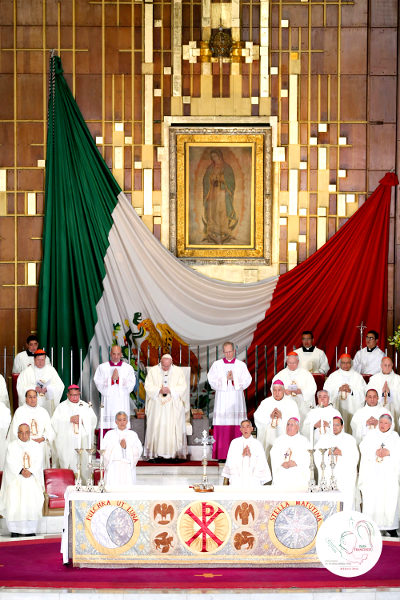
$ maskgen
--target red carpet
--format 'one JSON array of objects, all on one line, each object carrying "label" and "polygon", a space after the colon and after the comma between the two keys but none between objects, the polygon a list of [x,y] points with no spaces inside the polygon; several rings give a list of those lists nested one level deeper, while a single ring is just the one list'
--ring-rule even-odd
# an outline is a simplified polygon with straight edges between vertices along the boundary
[{"label": "red carpet", "polygon": [[78,569],[64,566],[59,552],[60,540],[57,538],[48,540],[13,541],[0,543],[0,587],[11,587],[39,588],[120,589],[241,589],[298,588],[327,588],[400,587],[400,543],[384,541],[382,556],[377,565],[368,573],[357,578],[345,579],[334,575],[323,569],[259,569],[151,569]]}]

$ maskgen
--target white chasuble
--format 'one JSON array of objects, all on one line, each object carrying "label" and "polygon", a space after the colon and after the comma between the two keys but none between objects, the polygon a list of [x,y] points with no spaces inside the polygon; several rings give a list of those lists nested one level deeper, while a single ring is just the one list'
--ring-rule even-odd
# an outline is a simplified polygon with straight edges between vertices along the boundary
[{"label": "white chasuble", "polygon": [[[348,372],[339,368],[328,377],[324,384],[324,389],[328,391],[330,395],[330,400],[333,406],[339,410],[343,418],[346,431],[349,431],[351,419],[355,412],[364,405],[367,388],[363,376],[352,368]],[[350,392],[339,391],[339,388],[346,384],[350,387]]]},{"label": "white chasuble", "polygon": [[[271,481],[271,475],[264,450],[260,442],[251,436],[247,439],[242,436],[231,441],[226,461],[222,473],[223,477],[229,478],[229,485],[243,488],[256,487]],[[251,456],[243,456],[243,451],[247,445],[250,451]]]},{"label": "white chasuble", "polygon": [[[144,456],[152,459],[158,456],[165,458],[186,458],[187,452],[186,423],[186,391],[187,387],[184,370],[172,364],[168,371],[164,371],[159,364],[149,368],[145,381],[146,401],[146,434],[144,448]],[[170,388],[170,394],[163,396],[160,392],[162,387]]]},{"label": "white chasuble", "polygon": [[283,383],[286,390],[295,385],[300,389],[302,393],[298,395],[292,395],[293,399],[297,402],[302,423],[310,409],[315,407],[315,395],[317,388],[314,378],[308,371],[300,367],[294,370],[291,370],[287,367],[276,374],[272,382],[272,386],[276,380],[281,380]]},{"label": "white chasuble", "polygon": [[[107,432],[102,443],[102,447],[105,451],[104,455],[105,471],[105,483],[107,491],[112,490],[123,490],[136,484],[136,465],[142,453],[142,445],[136,433],[128,428],[121,430],[116,428]],[[126,448],[122,448],[121,443],[122,438],[126,443]]]},{"label": "white chasuble", "polygon": [[21,372],[17,380],[17,386],[19,406],[25,405],[25,394],[28,389],[34,390],[38,387],[48,388],[45,393],[39,391],[37,395],[38,405],[46,409],[49,413],[51,417],[55,409],[60,402],[64,389],[64,385],[56,370],[50,365],[46,365],[41,369],[32,364]]},{"label": "white chasuble", "polygon": [[[307,450],[311,446],[307,438],[298,433],[293,436],[284,434],[275,440],[270,452],[273,479],[272,484],[276,488],[285,492],[304,492],[308,490],[310,456]],[[292,467],[286,468],[281,465],[291,460],[297,464]]]},{"label": "white chasuble", "polygon": [[[130,395],[135,386],[136,380],[134,370],[132,366],[122,361],[115,364],[108,361],[97,367],[94,377],[94,382],[102,397],[103,409],[103,428],[107,429],[116,427],[115,418],[116,414],[121,411],[125,412],[128,417],[128,425],[129,427],[131,410],[130,403]],[[114,383],[112,379],[112,373],[116,368],[120,378]]]},{"label": "white chasuble", "polygon": [[42,442],[34,442],[41,448],[43,455],[43,468],[50,468],[51,443],[54,441],[54,432],[51,424],[51,420],[47,410],[39,406],[33,407],[26,404],[17,409],[12,420],[9,436],[10,440],[18,439],[18,426],[24,423],[30,426],[30,439],[33,441],[43,437],[46,439]]},{"label": "white chasuble", "polygon": [[[267,398],[262,401],[257,409],[254,413],[254,421],[257,428],[257,438],[263,446],[268,456],[269,456],[270,449],[276,439],[281,435],[286,433],[286,426],[288,419],[293,417],[300,419],[298,406],[295,400],[291,397],[286,395],[280,400],[275,400],[273,396]],[[281,412],[282,417],[276,420],[271,420],[271,415],[275,408]]]}]

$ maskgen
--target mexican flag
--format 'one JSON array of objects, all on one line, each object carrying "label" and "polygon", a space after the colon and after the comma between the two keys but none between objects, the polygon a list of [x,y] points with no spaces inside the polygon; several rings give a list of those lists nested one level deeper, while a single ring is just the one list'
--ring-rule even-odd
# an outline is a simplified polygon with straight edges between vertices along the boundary
[{"label": "mexican flag", "polygon": [[234,284],[207,278],[185,265],[163,247],[143,223],[115,180],[96,146],[64,77],[60,58],[54,55],[51,59],[47,141],[43,259],[40,278],[38,327],[41,344],[53,354],[53,363],[67,385],[80,379],[83,368],[91,377],[98,363],[107,360],[110,345],[117,342],[133,353],[138,344],[153,364],[158,361],[158,347],[179,357],[190,356],[188,346],[198,349],[197,357],[206,357],[207,347],[215,347],[227,340],[233,341],[242,355],[248,349],[248,360],[252,370],[261,367],[256,355],[256,346],[268,348],[299,345],[302,329],[312,329],[319,346],[326,349],[331,366],[336,346],[343,345],[355,350],[359,345],[359,331],[356,326],[363,320],[368,326],[381,332],[381,340],[385,343],[387,303],[387,266],[391,188],[398,179],[392,174],[386,174],[375,192],[320,250],[288,273],[252,284]]}]

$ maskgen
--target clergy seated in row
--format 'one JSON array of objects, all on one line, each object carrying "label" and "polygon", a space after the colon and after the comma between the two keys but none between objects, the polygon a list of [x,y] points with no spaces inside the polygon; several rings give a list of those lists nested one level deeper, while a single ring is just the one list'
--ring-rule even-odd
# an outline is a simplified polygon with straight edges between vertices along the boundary
[{"label": "clergy seated in row", "polygon": [[229,448],[225,465],[222,474],[226,485],[229,479],[229,485],[246,489],[263,485],[271,481],[271,474],[262,444],[252,436],[253,427],[249,420],[243,419],[240,425],[241,436],[231,441]]},{"label": "clergy seated in row", "polygon": [[285,389],[285,394],[291,396],[297,403],[302,422],[310,409],[315,407],[315,395],[317,388],[314,378],[311,373],[299,365],[299,357],[295,352],[291,352],[287,355],[286,362],[287,367],[277,373],[273,379],[272,384],[277,380],[283,381]]},{"label": "clergy seated in row", "polygon": [[307,370],[312,373],[316,373],[327,374],[329,370],[329,363],[325,352],[314,345],[314,337],[312,331],[302,331],[302,346],[294,351],[299,357],[299,366]]},{"label": "clergy seated in row", "polygon": [[379,419],[378,428],[368,433],[362,441],[360,445],[361,458],[358,484],[362,499],[362,513],[374,520],[380,529],[387,532],[394,537],[398,537],[397,530],[399,526],[399,490],[400,468],[400,439],[398,433],[393,430],[393,420],[391,414],[382,414]]},{"label": "clergy seated in row", "polygon": [[17,439],[18,429],[22,423],[27,423],[30,428],[30,440],[38,444],[42,452],[42,456],[43,468],[50,468],[51,445],[54,440],[54,432],[51,423],[50,416],[46,409],[38,405],[37,392],[33,389],[28,389],[25,393],[25,404],[17,409],[14,414],[9,432],[9,439],[12,441]]},{"label": "clergy seated in row", "polygon": [[[325,478],[329,482],[332,474],[336,480],[338,489],[345,494],[352,509],[356,509],[356,495],[357,467],[359,459],[359,452],[356,441],[352,435],[344,432],[343,419],[339,417],[333,417],[333,432],[329,431],[325,434],[321,435],[315,447],[317,451],[315,455],[315,460],[320,482],[322,475],[321,460],[319,449],[327,449],[324,459],[325,465]],[[332,454],[333,456],[335,465],[332,473],[331,461]]]},{"label": "clergy seated in row", "polygon": [[212,452],[213,459],[222,460],[226,459],[230,443],[235,438],[240,436],[240,422],[247,418],[247,412],[244,394],[244,390],[248,388],[252,380],[246,364],[235,357],[235,348],[232,342],[227,341],[223,345],[224,358],[214,361],[207,375],[209,384],[215,392],[213,415],[213,434],[215,441]]},{"label": "clergy seated in row", "polygon": [[19,402],[19,406],[25,405],[25,393],[27,389],[34,389],[38,395],[38,405],[46,409],[51,417],[55,409],[59,404],[64,390],[64,385],[57,372],[50,364],[46,364],[46,354],[44,350],[38,349],[34,354],[34,363],[25,368],[20,374],[17,381],[17,389]]},{"label": "clergy seated in row", "polygon": [[353,362],[349,354],[342,354],[339,359],[338,364],[338,369],[328,376],[323,387],[329,392],[332,404],[341,414],[344,421],[344,426],[346,431],[350,431],[350,421],[356,411],[364,405],[365,395],[367,387],[364,379],[360,373],[354,370],[353,366]]},{"label": "clergy seated in row", "polygon": [[7,435],[9,430],[11,419],[11,415],[10,410],[4,403],[0,402],[0,470],[3,470],[4,464],[7,445]]},{"label": "clergy seated in row", "polygon": [[372,430],[377,430],[380,416],[384,413],[388,413],[391,414],[389,409],[379,404],[379,397],[377,391],[374,389],[368,389],[365,399],[365,406],[357,410],[352,419],[350,424],[352,433],[356,440],[357,444],[360,444],[364,437]]},{"label": "clergy seated in row", "polygon": [[[12,369],[12,374],[20,374],[26,367],[34,365],[34,353],[39,349],[39,343],[37,335],[29,335],[26,340],[26,349],[15,356]],[[50,359],[46,356],[45,364],[50,364]]]},{"label": "clergy seated in row", "polygon": [[43,491],[44,487],[42,461],[42,451],[39,445],[30,439],[30,429],[28,424],[21,424],[18,428],[18,438],[8,445],[0,495],[0,514],[5,517],[8,529],[13,537],[24,535],[35,535],[37,530],[38,522],[41,517],[44,499]]},{"label": "clergy seated in row", "polygon": [[299,433],[300,424],[298,419],[294,417],[287,420],[286,433],[277,438],[272,447],[270,453],[273,479],[272,486],[280,490],[287,492],[304,492],[308,490],[310,456],[307,450],[311,446],[307,438]]},{"label": "clergy seated in row", "polygon": [[357,352],[354,358],[353,367],[355,370],[362,374],[373,375],[379,372],[382,358],[384,357],[384,353],[378,346],[379,333],[374,330],[369,330],[366,335],[366,346]]},{"label": "clergy seated in row", "polygon": [[395,429],[398,430],[398,425],[400,414],[400,376],[395,373],[393,369],[393,362],[389,357],[384,356],[381,361],[381,367],[379,372],[372,376],[369,380],[368,387],[377,390],[379,397],[380,404],[383,406],[388,406],[394,418],[395,425]]},{"label": "clergy seated in row", "polygon": [[[97,421],[97,417],[89,404],[81,399],[79,386],[75,384],[68,386],[67,399],[57,407],[51,420],[51,422],[55,435],[52,451],[53,457],[53,466],[72,470],[77,473],[79,461],[76,449],[87,449],[93,447],[94,433]],[[88,455],[84,450],[81,461],[82,467],[81,473],[83,481],[88,477]]]},{"label": "clergy seated in row", "polygon": [[122,360],[122,351],[120,346],[115,345],[111,347],[110,356],[110,360],[99,365],[95,371],[94,382],[101,396],[103,407],[102,415],[103,419],[102,427],[106,430],[115,427],[115,416],[117,412],[122,411],[129,415],[134,412],[135,406],[134,401],[129,397],[135,386],[136,379],[133,367]]},{"label": "clergy seated in row", "polygon": [[153,460],[158,458],[167,459],[185,459],[187,455],[186,414],[186,396],[187,386],[184,371],[181,367],[173,365],[171,354],[164,354],[161,358],[160,363],[148,369],[145,381],[146,401],[145,409],[147,422],[144,449],[144,457]]},{"label": "clergy seated in row", "polygon": [[254,413],[254,420],[257,430],[257,438],[261,443],[265,451],[268,459],[269,458],[271,446],[278,437],[286,432],[286,428],[287,422],[290,417],[295,417],[300,418],[297,404],[293,397],[286,394],[283,382],[276,378],[271,387],[272,392],[272,396],[268,397],[262,401],[257,409]]},{"label": "clergy seated in row", "polygon": [[106,434],[102,443],[102,447],[105,451],[104,455],[105,473],[105,484],[107,491],[112,490],[122,490],[132,487],[136,482],[136,465],[142,453],[143,448],[137,434],[128,427],[129,419],[127,414],[120,410],[115,417],[116,428],[109,430]]},{"label": "clergy seated in row", "polygon": [[330,402],[329,392],[325,389],[317,392],[317,406],[309,411],[302,425],[302,434],[308,437],[313,447],[321,435],[328,432],[332,432],[332,428],[333,418],[336,416],[342,418],[340,412],[334,408]]}]

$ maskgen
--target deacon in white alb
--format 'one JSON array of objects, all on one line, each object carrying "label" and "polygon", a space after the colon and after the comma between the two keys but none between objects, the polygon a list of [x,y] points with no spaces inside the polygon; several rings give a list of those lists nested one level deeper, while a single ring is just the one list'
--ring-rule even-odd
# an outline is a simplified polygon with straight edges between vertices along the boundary
[{"label": "deacon in white alb", "polygon": [[284,384],[279,380],[275,380],[271,387],[272,391],[272,396],[263,400],[260,405],[254,413],[254,421],[257,428],[257,439],[261,442],[266,452],[268,458],[270,449],[276,438],[285,433],[287,422],[290,417],[295,417],[300,418],[297,404],[295,400],[290,396],[285,395]]},{"label": "deacon in white alb", "polygon": [[[26,367],[34,365],[34,353],[38,350],[39,344],[38,339],[36,335],[28,335],[26,342],[26,350],[19,353],[15,356],[12,369],[12,373],[18,374],[22,372]],[[50,364],[50,359],[46,356],[46,364]]]},{"label": "deacon in white alb", "polygon": [[299,422],[297,418],[290,418],[287,423],[286,433],[275,440],[270,453],[273,478],[272,485],[276,488],[285,492],[304,492],[308,490],[310,456],[307,450],[311,446],[306,437],[299,433]]},{"label": "deacon in white alb", "polygon": [[246,489],[263,485],[271,480],[271,473],[267,461],[264,450],[260,442],[251,436],[253,429],[251,422],[246,419],[241,422],[240,429],[242,436],[231,441],[226,460],[222,474],[225,480],[229,480],[229,485],[239,487]]},{"label": "deacon in white alb", "polygon": [[36,535],[38,522],[42,515],[42,510],[44,499],[43,491],[44,487],[42,463],[42,452],[38,444],[30,440],[30,433],[28,424],[21,424],[18,429],[18,439],[11,442],[8,446],[0,495],[0,512],[6,519],[7,527],[13,537],[24,535]]},{"label": "deacon in white alb", "polygon": [[398,537],[397,530],[399,526],[399,512],[398,508],[399,500],[400,456],[400,439],[398,433],[392,430],[392,417],[388,413],[380,416],[378,429],[368,434],[360,444],[361,459],[358,485],[362,495],[362,512],[375,521],[381,530],[387,530],[391,536]]},{"label": "deacon in white alb", "polygon": [[136,483],[136,465],[142,453],[142,445],[136,433],[128,428],[128,415],[121,411],[116,414],[115,420],[117,427],[107,432],[102,443],[102,447],[105,451],[104,455],[105,473],[105,484],[107,490],[116,489],[120,490],[130,487]]},{"label": "deacon in white alb", "polygon": [[186,412],[188,408],[186,401],[187,385],[183,369],[172,364],[172,356],[164,353],[159,364],[149,368],[145,381],[146,401],[146,434],[144,448],[144,456],[150,459],[161,457],[167,459],[186,458],[187,452],[186,423]]},{"label": "deacon in white alb", "polygon": [[285,390],[285,394],[290,396],[297,402],[301,420],[302,422],[310,409],[315,407],[315,395],[317,388],[314,378],[310,372],[299,366],[299,357],[295,352],[291,352],[287,355],[286,362],[287,367],[277,373],[273,379],[273,383],[278,379],[284,382]]},{"label": "deacon in white alb", "polygon": [[326,389],[317,391],[317,399],[318,405],[315,409],[310,410],[305,419],[302,428],[303,435],[307,436],[313,446],[315,442],[317,442],[320,436],[328,432],[332,432],[332,428],[333,418],[336,417],[342,418],[340,412],[331,405],[329,393]]},{"label": "deacon in white alb", "polygon": [[352,360],[350,354],[341,354],[339,361],[339,368],[328,377],[324,384],[324,389],[329,392],[331,401],[333,406],[338,409],[342,416],[344,421],[345,430],[349,430],[351,419],[355,412],[364,405],[366,389],[366,384],[362,375],[352,368]]},{"label": "deacon in white alb", "polygon": [[377,391],[374,389],[369,389],[366,394],[365,402],[365,406],[357,410],[352,419],[350,424],[352,433],[358,445],[366,435],[372,430],[377,429],[380,416],[384,413],[390,413],[387,407],[383,408],[379,403],[379,399]]},{"label": "deacon in white alb", "polygon": [[103,409],[103,419],[102,428],[107,429],[115,427],[115,413],[122,411],[129,415],[131,414],[131,402],[130,395],[135,386],[136,379],[133,367],[122,360],[122,352],[120,346],[115,345],[111,347],[110,356],[110,360],[99,365],[96,370],[94,377],[94,382],[102,397]]},{"label": "deacon in white alb", "polygon": [[10,410],[4,403],[0,402],[0,470],[3,470],[6,452],[7,446],[7,435],[9,431],[11,419],[11,415]]},{"label": "deacon in white alb", "polygon": [[19,406],[25,405],[25,394],[27,389],[34,389],[38,395],[38,404],[47,410],[51,416],[58,405],[61,399],[64,389],[64,385],[57,372],[50,364],[46,364],[46,353],[40,349],[35,352],[34,359],[34,364],[29,366],[20,373],[17,382],[17,387],[19,402]]},{"label": "deacon in white alb", "polygon": [[212,458],[222,460],[226,459],[230,443],[235,438],[240,436],[240,422],[247,418],[247,412],[244,394],[244,390],[250,385],[252,378],[245,363],[235,358],[235,351],[233,342],[224,342],[223,347],[224,358],[218,360],[213,363],[208,373],[208,382],[215,391],[215,396],[213,414],[213,436],[215,440],[213,447]]},{"label": "deacon in white alb", "polygon": [[379,335],[375,330],[369,330],[366,335],[366,346],[357,352],[354,358],[353,364],[353,368],[360,373],[372,375],[380,371],[381,361],[384,356],[384,352],[377,346]]},{"label": "deacon in white alb", "polygon": [[329,370],[329,363],[325,352],[314,345],[314,337],[312,331],[302,331],[302,346],[294,351],[299,357],[299,366],[307,370],[312,373],[321,373],[326,375]]},{"label": "deacon in white alb", "polygon": [[82,456],[82,476],[85,480],[88,474],[87,463],[87,454],[85,450],[94,447],[94,431],[97,421],[97,417],[89,404],[80,398],[80,393],[79,386],[73,384],[68,387],[67,399],[59,405],[55,411],[51,421],[55,436],[53,447],[53,458],[56,457],[59,466],[62,468],[72,469],[76,473],[78,468],[78,455],[75,449],[84,449]]},{"label": "deacon in white alb", "polygon": [[369,388],[376,389],[380,398],[380,404],[385,407],[387,405],[394,418],[395,424],[395,428],[397,431],[399,416],[400,418],[400,376],[393,371],[393,361],[388,357],[383,357],[381,363],[381,370],[370,378],[368,385]]},{"label": "deacon in white alb", "polygon": [[13,417],[10,432],[10,441],[17,438],[18,427],[23,423],[27,423],[30,428],[30,440],[38,444],[41,449],[43,454],[42,460],[43,464],[43,468],[50,468],[50,462],[51,448],[50,446],[54,439],[54,433],[49,414],[45,408],[38,406],[37,399],[37,394],[34,389],[26,390],[25,399],[26,403],[17,409]]},{"label": "deacon in white alb", "polygon": [[324,454],[325,470],[325,478],[329,484],[332,473],[331,464],[331,457],[333,453],[335,465],[333,470],[333,474],[336,480],[338,489],[345,494],[352,509],[356,509],[355,502],[357,472],[357,468],[359,457],[359,451],[355,440],[352,435],[345,433],[343,429],[343,420],[339,417],[334,417],[333,422],[333,433],[327,433],[321,436],[316,445],[315,461],[320,479],[322,474],[321,462],[318,450],[325,448],[329,450]]}]

